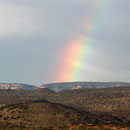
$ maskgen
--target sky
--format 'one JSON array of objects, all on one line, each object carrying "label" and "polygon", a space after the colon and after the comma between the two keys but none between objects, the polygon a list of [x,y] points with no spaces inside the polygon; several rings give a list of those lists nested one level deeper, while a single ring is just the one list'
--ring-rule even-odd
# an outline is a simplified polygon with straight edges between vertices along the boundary
[{"label": "sky", "polygon": [[[0,82],[9,83],[26,83],[30,84],[39,85],[46,83],[60,82],[75,81],[121,81],[130,82],[130,62],[129,58],[130,54],[130,10],[129,6],[130,4],[130,0],[61,0],[0,0]],[[66,70],[65,58],[71,58],[66,56],[69,50],[66,49],[66,46],[71,46],[71,41],[75,39],[75,45],[78,44],[77,37],[84,37],[84,39],[89,39],[87,43],[80,41],[83,46],[86,46],[83,51],[86,53],[89,49],[89,53],[83,55],[84,59],[82,62],[82,66],[76,67],[75,68],[78,72],[78,78],[73,77],[71,80],[62,79],[58,78],[63,76],[65,72],[61,72],[61,69]],[[75,57],[72,62],[77,62],[75,63],[80,64],[80,60],[76,60]],[[69,62],[68,65],[72,65]],[[69,73],[66,75],[69,77]]]}]

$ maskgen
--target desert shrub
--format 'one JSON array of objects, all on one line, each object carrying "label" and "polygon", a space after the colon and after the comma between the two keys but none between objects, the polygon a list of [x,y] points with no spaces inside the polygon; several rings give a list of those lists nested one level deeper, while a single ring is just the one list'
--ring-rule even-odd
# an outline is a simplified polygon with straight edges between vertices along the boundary
[{"label": "desert shrub", "polygon": [[96,130],[96,128],[89,128],[89,130]]},{"label": "desert shrub", "polygon": [[82,126],[78,126],[78,130],[86,130],[86,126],[80,125]]}]

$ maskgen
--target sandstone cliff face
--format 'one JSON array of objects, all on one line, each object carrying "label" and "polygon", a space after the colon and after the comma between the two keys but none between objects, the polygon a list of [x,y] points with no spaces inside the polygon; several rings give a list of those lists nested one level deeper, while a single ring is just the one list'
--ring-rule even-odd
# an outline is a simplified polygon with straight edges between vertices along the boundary
[{"label": "sandstone cliff face", "polygon": [[0,83],[0,89],[20,89],[33,90],[37,88],[36,86],[24,84],[14,83]]},{"label": "sandstone cliff face", "polygon": [[71,90],[82,89],[82,86],[77,85],[79,86],[72,88],[71,89]]}]

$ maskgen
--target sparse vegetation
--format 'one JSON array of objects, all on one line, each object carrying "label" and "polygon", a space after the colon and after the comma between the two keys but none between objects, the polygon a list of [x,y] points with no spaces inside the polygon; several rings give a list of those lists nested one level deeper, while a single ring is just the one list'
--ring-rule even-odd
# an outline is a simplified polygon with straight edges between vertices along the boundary
[{"label": "sparse vegetation", "polygon": [[[109,130],[117,129],[118,130],[130,130],[129,126],[127,129],[121,127],[130,125],[130,87],[117,87],[119,88],[97,89],[91,89],[69,90],[63,91],[56,93],[48,89],[44,88],[36,90],[0,90],[0,127],[5,130],[5,128],[9,129],[14,128],[20,129],[39,130],[65,130],[69,129],[70,130]],[[111,125],[117,126],[119,127],[111,127]],[[96,126],[90,126],[90,124],[94,125]],[[110,127],[104,127],[104,125],[108,126]],[[70,127],[64,127],[69,125]],[[76,126],[72,128],[71,126]]]}]

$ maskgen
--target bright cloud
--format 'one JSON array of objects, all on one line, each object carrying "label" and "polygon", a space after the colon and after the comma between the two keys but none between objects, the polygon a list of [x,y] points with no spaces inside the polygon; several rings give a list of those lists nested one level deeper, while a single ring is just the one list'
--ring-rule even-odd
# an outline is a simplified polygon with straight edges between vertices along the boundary
[{"label": "bright cloud", "polygon": [[38,29],[36,18],[35,12],[33,8],[23,5],[21,5],[10,3],[6,3],[0,2],[0,35],[1,37],[5,36],[16,35],[29,36],[36,32]]}]

